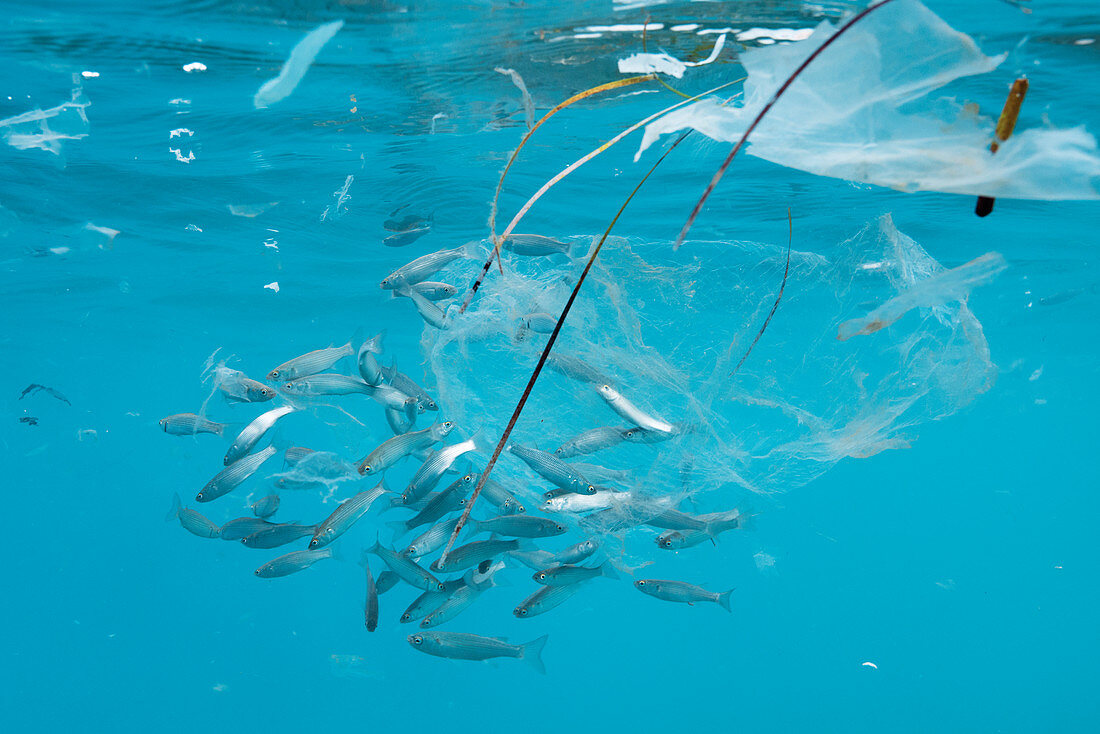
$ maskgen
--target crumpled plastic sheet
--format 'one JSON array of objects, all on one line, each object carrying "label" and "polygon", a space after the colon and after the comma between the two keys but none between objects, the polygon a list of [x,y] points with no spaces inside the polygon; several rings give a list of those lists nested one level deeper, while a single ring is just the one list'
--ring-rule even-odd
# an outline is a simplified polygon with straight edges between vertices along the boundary
[{"label": "crumpled plastic sheet", "polygon": [[63,141],[81,139],[89,135],[89,122],[85,112],[90,103],[84,95],[82,88],[73,88],[71,99],[56,106],[45,110],[38,109],[0,120],[0,137],[11,146],[21,150],[32,149],[41,149],[60,156]]},{"label": "crumpled plastic sheet", "polygon": [[[613,491],[601,505],[612,512],[563,517],[594,532],[618,530],[688,498],[712,512],[740,506],[746,498],[795,488],[822,474],[838,462],[908,446],[922,424],[951,415],[990,387],[995,375],[981,325],[967,305],[965,286],[943,290],[869,336],[839,342],[837,327],[948,272],[886,216],[822,254],[794,251],[785,296],[768,330],[735,378],[729,375],[772,306],[784,269],[785,245],[753,242],[690,242],[674,256],[668,242],[610,239],[566,322],[554,353],[582,359],[646,412],[689,429],[660,444],[623,443],[570,461],[592,463],[625,475],[597,483]],[[466,315],[451,309],[448,329],[425,328],[421,339],[430,387],[463,434],[483,428],[493,440],[501,436],[547,337],[522,329],[521,316],[532,311],[560,312],[583,263],[560,264],[505,255],[504,274],[481,292]],[[625,425],[590,386],[545,369],[512,435],[513,442],[549,451],[588,428]],[[507,451],[492,474],[526,503],[541,504],[540,494],[550,488]],[[476,263],[463,261],[448,268],[443,278],[472,277]],[[590,238],[573,236],[574,251],[585,251]]]},{"label": "crumpled plastic sheet", "polygon": [[[1082,126],[1066,129],[1019,129],[994,155],[988,149],[997,120],[975,114],[951,98],[932,99],[932,92],[959,78],[992,72],[1006,56],[985,56],[970,37],[953,29],[917,0],[898,0],[861,20],[810,64],[764,118],[750,138],[747,153],[775,163],[819,175],[872,184],[909,192],[928,191],[1037,200],[1100,199],[1100,159],[1095,138]],[[637,156],[663,135],[691,127],[717,141],[735,142],[782,83],[802,61],[836,31],[834,26],[824,21],[806,41],[747,50],[740,58],[748,74],[742,105],[723,106],[711,98],[668,114],[648,126]]]}]

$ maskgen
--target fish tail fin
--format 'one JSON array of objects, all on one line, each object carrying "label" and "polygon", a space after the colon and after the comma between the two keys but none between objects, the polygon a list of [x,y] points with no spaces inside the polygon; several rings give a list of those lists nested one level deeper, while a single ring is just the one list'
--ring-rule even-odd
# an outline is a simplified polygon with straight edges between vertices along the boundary
[{"label": "fish tail fin", "polygon": [[328,557],[335,561],[347,561],[347,556],[344,552],[343,543],[334,543],[326,548],[322,548],[320,552],[328,551]]},{"label": "fish tail fin", "polygon": [[359,565],[369,572],[369,562],[370,550],[365,548],[361,549]]},{"label": "fish tail fin", "polygon": [[720,605],[728,612],[732,612],[730,601],[730,597],[735,589],[732,589],[718,594],[716,601]]},{"label": "fish tail fin", "polygon": [[483,428],[479,428],[470,439],[474,445],[473,450],[479,453],[491,455],[495,448],[496,442],[492,441]]},{"label": "fish tail fin", "polygon": [[610,561],[605,561],[601,568],[601,574],[605,577],[610,579],[617,580],[621,577],[619,575],[615,570]]},{"label": "fish tail fin", "polygon": [[181,499],[178,493],[174,493],[170,509],[165,518],[165,522],[171,522],[176,519],[177,519],[181,511],[182,507]]},{"label": "fish tail fin", "polygon": [[386,367],[380,366],[381,371],[386,382],[390,383],[392,386],[393,379],[397,372],[396,360],[392,358],[390,367]]},{"label": "fish tail fin", "polygon": [[375,354],[382,354],[384,350],[384,340],[387,333],[387,329],[383,329],[363,345],[367,350]]},{"label": "fish tail fin", "polygon": [[546,675],[546,670],[542,658],[542,653],[548,639],[548,635],[544,635],[523,645],[522,648],[521,658],[530,664],[541,674]]},{"label": "fish tail fin", "polygon": [[364,341],[364,331],[362,326],[358,326],[353,333],[347,345],[349,355],[353,356],[358,354],[360,348]]},{"label": "fish tail fin", "polygon": [[460,249],[463,251],[465,257],[469,259],[477,259],[481,257],[481,254],[479,248],[479,241],[471,240],[463,245]]}]

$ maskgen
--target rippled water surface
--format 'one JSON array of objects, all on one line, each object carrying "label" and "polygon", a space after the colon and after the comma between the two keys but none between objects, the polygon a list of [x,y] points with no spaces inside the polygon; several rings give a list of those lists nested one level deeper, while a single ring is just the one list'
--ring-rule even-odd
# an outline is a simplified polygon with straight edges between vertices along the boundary
[{"label": "rippled water surface", "polygon": [[[0,140],[0,346],[9,556],[0,650],[0,727],[7,731],[381,730],[512,731],[1093,731],[1100,725],[1096,435],[1100,285],[1097,202],[998,201],[992,217],[976,218],[973,197],[896,191],[822,177],[739,156],[679,252],[670,246],[729,147],[694,134],[670,155],[624,212],[563,333],[560,349],[601,367],[637,402],[694,428],[671,444],[621,446],[589,460],[632,472],[621,488],[651,501],[672,496],[691,513],[738,508],[753,515],[748,527],[676,553],[656,548],[656,531],[569,523],[571,541],[599,532],[623,580],[594,582],[550,614],[518,620],[511,611],[535,586],[522,565],[446,628],[527,641],[548,633],[545,677],[516,660],[463,664],[417,654],[397,618],[416,593],[403,586],[382,596],[379,630],[365,632],[359,551],[403,513],[372,514],[340,544],[344,558],[283,579],[256,579],[252,570],[278,554],[195,537],[163,519],[175,491],[187,502],[219,468],[229,438],[165,436],[157,419],[199,409],[238,430],[261,411],[222,401],[202,372],[220,360],[258,379],[291,356],[385,329],[386,358],[431,389],[463,439],[480,427],[498,438],[546,338],[517,327],[526,311],[560,311],[590,246],[658,155],[635,161],[636,137],[610,149],[546,194],[520,228],[570,242],[574,258],[506,259],[504,272],[491,271],[469,317],[441,334],[377,283],[411,258],[474,241],[480,252],[444,272],[463,291],[478,273],[498,176],[526,129],[524,99],[503,68],[517,71],[531,95],[536,119],[572,94],[622,77],[617,60],[645,50],[703,61],[724,29],[729,40],[718,59],[668,82],[690,95],[742,77],[739,53],[863,7],[853,2],[260,2],[30,3],[9,0],[0,16],[0,122],[67,104],[36,137]],[[1099,127],[1100,14],[1089,1],[926,3],[988,54],[1009,53],[997,71],[957,81],[941,93],[996,116],[1012,78],[1031,79],[1018,127]],[[589,98],[560,113],[532,136],[503,186],[498,231],[545,180],[628,126],[681,98],[649,81]],[[304,404],[275,431],[276,446],[303,443],[358,460],[391,434],[377,406],[359,395]],[[1008,267],[960,301],[927,304],[878,333],[837,342],[837,329],[932,273],[990,253],[1001,253]],[[516,428],[516,441],[548,450],[587,427],[621,423],[588,388],[547,372]],[[252,99],[308,31],[336,20],[344,23],[288,98],[258,110]],[[733,593],[732,615],[713,604],[672,605],[638,594],[632,578],[674,578]],[[284,491],[279,519],[314,524],[369,480],[325,493]],[[275,465],[203,513],[222,524],[271,489]],[[771,325],[736,377],[729,373],[767,316],[784,273],[789,208],[793,235],[789,280]],[[545,487],[508,455],[496,473],[536,506]],[[383,244],[403,216],[431,221],[403,248]],[[386,475],[395,490],[407,482],[412,464]]]}]

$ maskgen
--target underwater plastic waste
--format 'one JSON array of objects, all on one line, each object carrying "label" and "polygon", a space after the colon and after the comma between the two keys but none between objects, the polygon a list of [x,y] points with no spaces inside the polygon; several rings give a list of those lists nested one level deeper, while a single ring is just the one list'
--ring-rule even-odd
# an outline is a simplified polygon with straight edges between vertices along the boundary
[{"label": "underwater plastic waste", "polygon": [[85,110],[90,104],[80,87],[73,88],[70,100],[44,110],[38,109],[0,120],[0,135],[8,144],[17,149],[42,149],[59,156],[62,148],[62,141],[82,139],[88,135],[89,123]]},{"label": "underwater plastic waste", "polygon": [[[1100,198],[1100,159],[1095,138],[1083,128],[1022,130],[1002,145],[996,156],[988,148],[996,121],[970,113],[952,99],[931,99],[929,94],[958,78],[992,72],[1007,56],[985,56],[971,37],[956,31],[917,0],[897,0],[858,22],[800,75],[754,131],[746,152],[765,160],[818,175],[880,185],[903,191],[927,191],[1026,199],[1059,200]],[[721,106],[715,99],[705,99],[648,124],[638,155],[664,134],[690,127],[717,141],[735,142],[789,74],[836,31],[833,25],[825,21],[807,41],[747,50],[739,57],[748,74],[743,105]]]},{"label": "underwater plastic waste", "polygon": [[318,54],[327,43],[344,26],[344,21],[340,20],[320,26],[309,33],[295,45],[277,76],[263,84],[254,96],[253,103],[257,109],[269,107],[290,95],[301,81]]}]

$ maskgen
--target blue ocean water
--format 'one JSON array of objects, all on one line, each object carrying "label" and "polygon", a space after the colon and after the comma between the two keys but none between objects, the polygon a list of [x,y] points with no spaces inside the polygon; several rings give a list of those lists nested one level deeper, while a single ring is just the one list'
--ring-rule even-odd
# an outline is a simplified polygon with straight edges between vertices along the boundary
[{"label": "blue ocean water", "polygon": [[[646,42],[679,58],[705,58],[721,28],[808,28],[858,7],[846,2],[491,3],[165,2],[6,4],[0,27],[0,121],[76,101],[48,123],[61,139],[0,147],[0,214],[5,482],[11,558],[2,615],[0,726],[5,731],[445,728],[449,731],[741,730],[746,731],[1094,731],[1099,723],[1096,431],[1100,270],[1093,253],[1100,216],[1095,202],[998,201],[992,217],[975,218],[973,197],[898,191],[814,176],[747,156],[738,158],[678,253],[668,247],[730,146],[692,137],[664,162],[618,221],[590,297],[577,302],[587,352],[627,383],[665,357],[685,379],[708,441],[692,460],[706,472],[685,511],[751,510],[751,527],[675,554],[655,547],[655,530],[638,530],[612,553],[625,580],[598,580],[555,611],[520,620],[511,611],[535,586],[522,566],[445,628],[526,641],[548,634],[545,677],[519,661],[453,662],[417,653],[396,618],[417,593],[402,586],[382,595],[379,630],[365,631],[359,551],[392,516],[372,514],[341,542],[345,557],[279,580],[256,579],[252,570],[280,553],[195,537],[163,519],[174,493],[221,524],[271,488],[266,469],[225,499],[199,507],[190,499],[220,467],[228,439],[166,436],[156,421],[189,410],[241,426],[267,406],[227,405],[203,379],[204,366],[223,360],[256,378],[293,356],[386,328],[386,355],[440,396],[441,417],[460,417],[463,437],[482,425],[498,433],[523,388],[539,337],[473,338],[443,346],[407,301],[377,288],[382,277],[418,255],[488,237],[486,219],[500,172],[525,131],[523,99],[502,67],[519,72],[540,115],[571,94],[621,77],[615,62],[641,50],[642,33],[592,27],[662,23]],[[833,416],[854,407],[859,369],[831,339],[839,321],[864,315],[879,303],[825,265],[853,258],[853,237],[884,216],[947,269],[996,250],[1009,268],[968,296],[989,352],[956,362],[932,344],[925,371],[906,372],[868,403],[881,412],[914,394],[936,396],[888,447],[859,445],[826,458],[808,456],[804,435],[739,412],[755,396]],[[1025,73],[1032,82],[1019,125],[1100,128],[1095,86],[1100,18],[1090,2],[1012,3],[927,3],[988,53],[1010,52],[1001,68],[947,89],[995,116],[1011,79]],[[586,100],[540,128],[510,173],[499,205],[505,222],[548,177],[632,123],[679,99],[651,83]],[[569,240],[577,253],[602,232],[655,156],[634,163],[631,138],[573,174],[530,211],[525,230]],[[275,438],[359,458],[391,434],[378,405],[352,395],[286,418]],[[516,427],[519,440],[550,450],[578,427],[617,420],[596,398],[549,372]],[[553,311],[577,271],[561,258],[544,265],[508,261],[508,274],[491,273],[473,309],[492,315],[498,293]],[[260,110],[252,99],[309,30],[338,19],[345,22],[289,97]],[[773,321],[736,380],[716,380],[715,355],[750,342],[778,289],[789,207],[793,224],[792,280]],[[637,593],[628,574],[735,589],[731,614],[713,604],[673,605]],[[679,476],[691,441],[612,453],[648,487]],[[335,508],[320,492],[285,491],[277,518],[314,524]],[[728,55],[675,83],[693,94],[741,75],[732,38]],[[386,219],[430,216],[431,230],[407,247],[384,247]],[[936,326],[927,313],[911,313],[886,331],[846,342],[862,349]],[[634,379],[637,402],[668,407],[669,384]],[[473,259],[447,272],[464,289],[478,268]],[[989,384],[960,396],[976,369],[988,370]],[[501,460],[501,477],[521,477],[521,466]],[[399,490],[412,465],[388,479]]]}]

